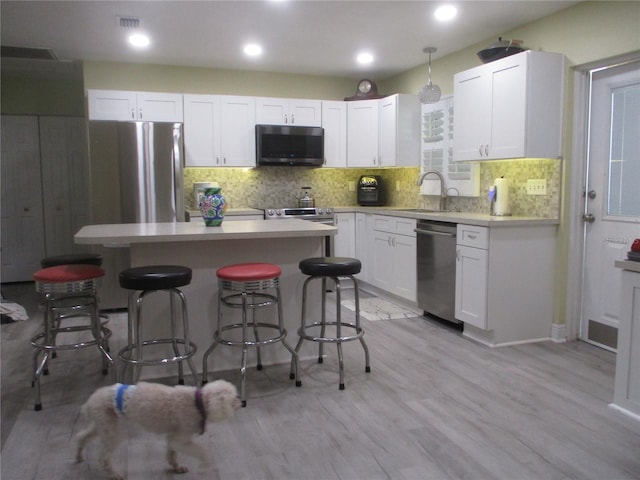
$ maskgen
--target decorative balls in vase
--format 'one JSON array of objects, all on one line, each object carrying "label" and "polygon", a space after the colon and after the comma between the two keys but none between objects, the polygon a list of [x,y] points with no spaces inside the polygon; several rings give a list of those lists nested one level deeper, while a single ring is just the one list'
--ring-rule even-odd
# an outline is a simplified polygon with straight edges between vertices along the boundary
[{"label": "decorative balls in vase", "polygon": [[213,187],[205,189],[200,201],[199,206],[202,216],[206,226],[218,226],[222,223],[227,205],[224,197],[221,193],[221,187]]}]

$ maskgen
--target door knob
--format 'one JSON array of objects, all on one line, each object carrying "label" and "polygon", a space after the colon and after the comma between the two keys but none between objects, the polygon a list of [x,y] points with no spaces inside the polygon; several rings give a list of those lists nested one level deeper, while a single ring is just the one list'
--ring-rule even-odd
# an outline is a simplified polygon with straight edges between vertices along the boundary
[{"label": "door knob", "polygon": [[584,214],[583,216],[583,220],[588,223],[592,223],[595,221],[595,217],[594,215],[589,213],[590,214]]},{"label": "door knob", "polygon": [[596,197],[596,191],[594,190],[590,190],[587,195],[589,199],[595,199]]}]

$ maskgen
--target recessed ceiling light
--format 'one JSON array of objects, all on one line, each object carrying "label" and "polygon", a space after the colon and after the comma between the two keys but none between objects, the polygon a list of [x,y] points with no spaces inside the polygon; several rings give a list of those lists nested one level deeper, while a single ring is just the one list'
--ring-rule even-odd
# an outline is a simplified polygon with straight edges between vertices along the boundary
[{"label": "recessed ceiling light", "polygon": [[244,53],[249,56],[258,56],[262,54],[262,48],[260,45],[256,44],[246,44],[244,48]]},{"label": "recessed ceiling light", "polygon": [[136,33],[129,36],[128,39],[129,44],[133,46],[138,48],[142,48],[146,47],[150,45],[150,40],[148,36],[144,34],[140,33]]},{"label": "recessed ceiling light", "polygon": [[435,18],[439,21],[446,22],[444,21],[449,21],[456,17],[457,13],[457,8],[452,5],[444,5],[438,8],[437,8],[434,14]]},{"label": "recessed ceiling light", "polygon": [[373,55],[367,52],[363,52],[363,53],[358,54],[356,58],[357,62],[364,65],[364,64],[368,64],[372,63],[374,59]]}]

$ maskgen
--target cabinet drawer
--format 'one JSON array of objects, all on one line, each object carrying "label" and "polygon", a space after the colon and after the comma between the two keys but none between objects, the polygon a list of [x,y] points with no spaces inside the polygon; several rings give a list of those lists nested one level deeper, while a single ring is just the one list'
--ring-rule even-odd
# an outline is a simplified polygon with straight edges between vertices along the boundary
[{"label": "cabinet drawer", "polygon": [[467,246],[484,249],[488,249],[489,243],[489,237],[488,233],[489,231],[487,227],[472,226],[463,224],[457,224],[457,244]]},{"label": "cabinet drawer", "polygon": [[379,231],[415,237],[416,219],[378,215],[373,215],[373,228],[375,231]]}]

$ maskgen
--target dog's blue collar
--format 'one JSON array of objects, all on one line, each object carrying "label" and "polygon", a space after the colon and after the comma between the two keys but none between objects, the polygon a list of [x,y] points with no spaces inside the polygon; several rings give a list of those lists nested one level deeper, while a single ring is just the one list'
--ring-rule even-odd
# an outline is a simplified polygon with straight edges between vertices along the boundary
[{"label": "dog's blue collar", "polygon": [[120,414],[124,415],[124,407],[125,393],[128,389],[132,387],[132,385],[122,384],[116,384],[117,386],[116,394],[115,399],[115,405],[116,409]]}]

